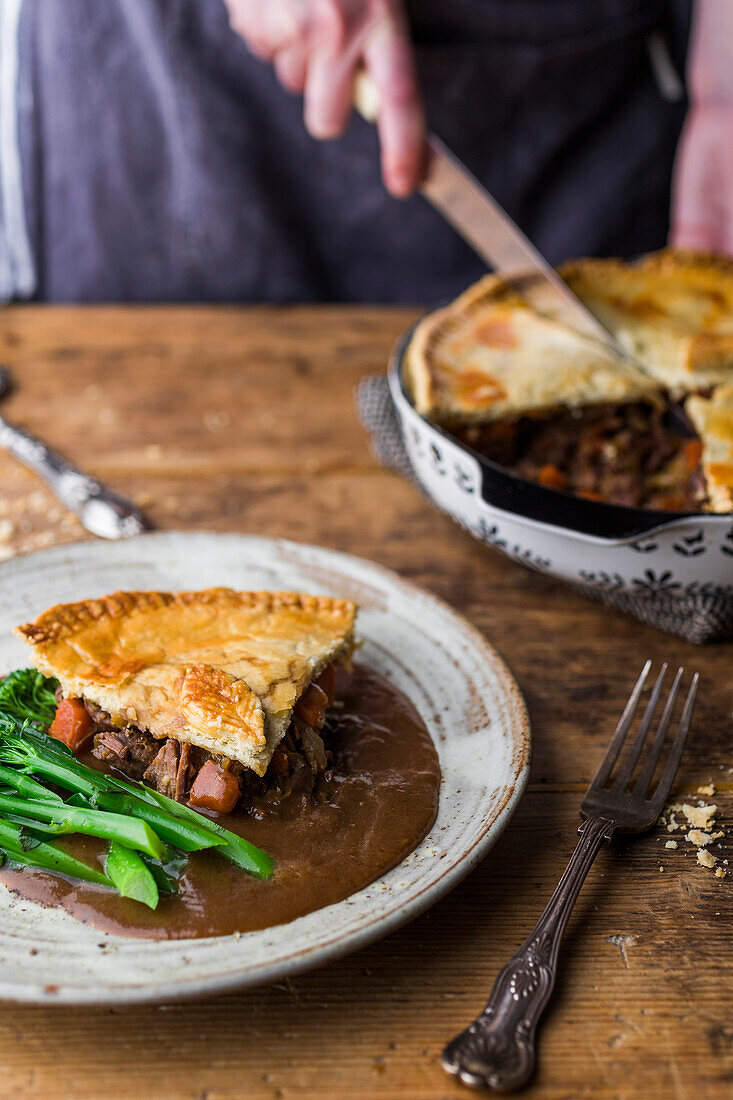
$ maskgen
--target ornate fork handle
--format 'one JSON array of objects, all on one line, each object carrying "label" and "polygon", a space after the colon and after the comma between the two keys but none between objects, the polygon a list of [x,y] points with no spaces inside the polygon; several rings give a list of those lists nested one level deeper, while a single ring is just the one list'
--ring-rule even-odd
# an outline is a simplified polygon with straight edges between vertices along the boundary
[{"label": "ornate fork handle", "polygon": [[535,1033],[541,1015],[548,1001],[555,982],[559,947],[567,921],[584,880],[604,840],[611,838],[615,823],[604,817],[588,817],[580,827],[578,844],[548,904],[533,931],[518,951],[500,972],[486,1007],[474,1022],[447,1045],[442,1055],[442,1064],[447,1071],[471,1087],[486,1087],[499,1091],[510,1091],[523,1085],[530,1078],[535,1062]]},{"label": "ornate fork handle", "polygon": [[101,537],[114,539],[134,536],[147,529],[147,523],[141,512],[123,497],[111,491],[94,478],[80,471],[60,455],[30,433],[9,424],[0,418],[0,446],[33,471],[45,482],[63,504],[78,516],[87,529]]}]

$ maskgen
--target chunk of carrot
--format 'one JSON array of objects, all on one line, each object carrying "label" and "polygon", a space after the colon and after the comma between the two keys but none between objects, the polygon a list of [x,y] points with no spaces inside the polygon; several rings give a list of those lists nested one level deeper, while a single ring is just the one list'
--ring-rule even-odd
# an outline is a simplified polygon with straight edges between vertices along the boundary
[{"label": "chunk of carrot", "polygon": [[317,728],[322,724],[322,720],[329,703],[328,695],[315,682],[311,682],[307,687],[294,708],[295,714],[312,727]]},{"label": "chunk of carrot", "polygon": [[654,501],[654,506],[661,510],[680,511],[684,510],[685,502],[683,495],[678,492],[672,492],[660,496]]},{"label": "chunk of carrot", "polygon": [[77,752],[83,743],[89,736],[93,729],[93,723],[82,701],[74,698],[62,700],[59,704],[54,718],[49,728],[49,734],[67,745],[72,751]]},{"label": "chunk of carrot", "polygon": [[223,813],[227,813],[234,809],[241,792],[238,778],[233,772],[227,771],[211,760],[205,763],[199,771],[192,786],[189,796],[189,801],[192,805]]},{"label": "chunk of carrot", "polygon": [[601,494],[593,490],[578,490],[576,495],[584,499],[597,502],[602,502],[604,499]]},{"label": "chunk of carrot", "polygon": [[568,479],[566,474],[556,466],[552,464],[547,464],[540,467],[537,476],[539,483],[547,487],[558,490],[562,490],[566,488],[568,484]]},{"label": "chunk of carrot", "polygon": [[684,445],[684,454],[687,465],[690,472],[694,472],[697,468],[700,462],[702,455],[702,444],[700,440],[696,439],[688,439]]}]

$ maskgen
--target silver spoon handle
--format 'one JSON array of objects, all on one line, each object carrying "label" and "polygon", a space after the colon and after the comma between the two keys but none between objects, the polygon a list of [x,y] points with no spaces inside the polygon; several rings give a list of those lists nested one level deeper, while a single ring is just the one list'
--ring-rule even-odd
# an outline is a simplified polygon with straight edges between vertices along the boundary
[{"label": "silver spoon handle", "polygon": [[581,828],[578,844],[547,906],[530,936],[500,972],[486,1007],[474,1022],[447,1045],[442,1054],[442,1067],[468,1085],[506,1092],[521,1087],[531,1077],[535,1062],[535,1036],[537,1025],[551,994],[556,978],[559,947],[567,921],[583,882],[604,840],[609,838],[615,826],[607,818],[587,818]]},{"label": "silver spoon handle", "polygon": [[0,418],[0,446],[40,477],[60,501],[79,518],[86,529],[97,536],[112,539],[127,538],[141,533],[149,527],[143,513],[123,497],[106,488],[101,482],[82,472],[32,434],[11,425]]}]

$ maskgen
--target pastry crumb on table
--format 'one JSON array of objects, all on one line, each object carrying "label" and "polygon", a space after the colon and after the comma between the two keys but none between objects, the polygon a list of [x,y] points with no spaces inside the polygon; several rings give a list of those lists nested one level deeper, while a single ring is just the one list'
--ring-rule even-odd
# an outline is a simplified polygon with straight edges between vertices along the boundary
[{"label": "pastry crumb on table", "polygon": [[[695,850],[697,863],[704,868],[715,871],[715,875],[719,880],[727,877],[728,860],[710,849],[714,845],[721,850],[721,842],[727,836],[725,828],[715,828],[718,809],[717,804],[706,804],[700,799],[696,805],[685,803],[673,803],[664,808],[658,824],[667,832],[675,832],[684,828],[677,819],[676,815],[681,813],[689,827],[684,835],[684,839],[688,846],[683,850],[686,854]],[[709,797],[715,796],[716,790],[715,785],[711,782],[697,787],[696,793]],[[664,849],[675,850],[680,848],[677,840],[665,840]],[[664,839],[663,833],[658,839]]]}]

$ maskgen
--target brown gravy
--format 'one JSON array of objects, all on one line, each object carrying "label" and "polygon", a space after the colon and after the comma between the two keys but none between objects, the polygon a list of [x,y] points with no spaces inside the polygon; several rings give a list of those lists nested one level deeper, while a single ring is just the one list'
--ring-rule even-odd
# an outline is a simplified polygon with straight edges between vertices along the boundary
[{"label": "brown gravy", "polygon": [[[12,892],[45,905],[60,907],[95,928],[126,936],[172,939],[221,935],[256,930],[283,923],[336,902],[363,888],[402,860],[430,830],[437,813],[440,771],[437,753],[424,724],[409,700],[375,672],[357,664],[350,675],[340,674],[337,696],[343,706],[330,721],[326,740],[334,755],[333,775],[321,778],[315,799],[294,806],[287,803],[273,811],[261,798],[251,812],[218,816],[222,824],[269,852],[277,860],[274,875],[269,881],[258,881],[211,852],[194,853],[180,879],[178,897],[162,897],[155,911],[94,885],[82,884],[38,870],[1,868],[0,881]],[[91,863],[95,856],[102,861],[103,844],[95,839],[77,836],[64,841],[70,851]]]}]

